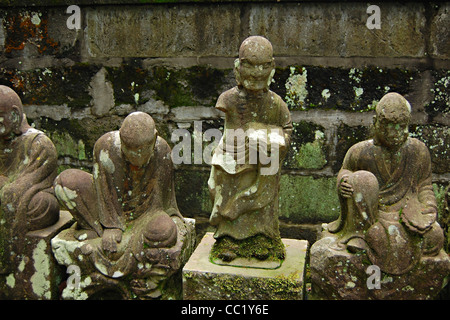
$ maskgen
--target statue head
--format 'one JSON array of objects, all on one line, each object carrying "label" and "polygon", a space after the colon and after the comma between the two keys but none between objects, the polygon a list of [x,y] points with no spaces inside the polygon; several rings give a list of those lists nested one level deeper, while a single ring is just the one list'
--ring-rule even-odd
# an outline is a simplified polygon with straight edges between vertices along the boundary
[{"label": "statue head", "polygon": [[0,138],[7,139],[11,138],[13,135],[17,135],[21,133],[20,128],[24,117],[23,114],[23,108],[22,103],[20,98],[15,91],[10,88],[6,86],[0,85]]},{"label": "statue head", "polygon": [[142,167],[148,164],[153,153],[157,137],[157,130],[154,121],[151,116],[143,112],[133,112],[125,118],[119,131],[121,143],[121,150],[127,161],[133,165],[138,167]]},{"label": "statue head", "polygon": [[239,58],[235,60],[235,75],[239,87],[243,87],[249,91],[256,91],[267,90],[269,86],[275,71],[274,66],[273,49],[271,43],[266,38],[259,36],[251,36],[244,40],[241,45],[239,51]]},{"label": "statue head", "polygon": [[411,107],[409,103],[401,94],[391,92],[382,97],[382,98],[377,105],[374,120],[375,142],[378,144],[383,145],[389,148],[396,148],[401,146],[406,140],[409,134],[408,128],[411,117]]}]

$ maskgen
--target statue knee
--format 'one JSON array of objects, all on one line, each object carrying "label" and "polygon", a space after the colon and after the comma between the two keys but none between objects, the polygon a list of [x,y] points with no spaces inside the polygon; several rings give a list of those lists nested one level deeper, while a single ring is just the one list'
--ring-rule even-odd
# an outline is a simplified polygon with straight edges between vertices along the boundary
[{"label": "statue knee", "polygon": [[375,192],[378,196],[379,190],[379,185],[378,180],[374,174],[368,171],[362,170],[352,173],[349,177],[349,182],[353,187],[354,190],[366,190],[369,192]]},{"label": "statue knee", "polygon": [[88,173],[78,169],[67,169],[60,174],[55,178],[54,185],[55,194],[59,202],[70,211],[72,209],[77,206],[73,201],[81,194],[93,194],[93,179],[92,175]]},{"label": "statue knee", "polygon": [[157,215],[149,221],[145,229],[144,234],[146,244],[152,247],[156,248],[171,247],[176,243],[177,239],[177,227],[175,223],[170,216],[165,213]]},{"label": "statue knee", "polygon": [[59,217],[59,204],[56,198],[51,192],[41,191],[34,196],[30,202],[28,206],[27,219],[28,217],[29,231],[36,230],[45,228],[54,224],[58,221]]},{"label": "statue knee", "polygon": [[432,226],[430,230],[424,234],[423,239],[424,240],[423,245],[423,251],[424,255],[433,256],[437,255],[443,247],[445,238],[444,235],[443,231],[439,224],[436,221]]}]

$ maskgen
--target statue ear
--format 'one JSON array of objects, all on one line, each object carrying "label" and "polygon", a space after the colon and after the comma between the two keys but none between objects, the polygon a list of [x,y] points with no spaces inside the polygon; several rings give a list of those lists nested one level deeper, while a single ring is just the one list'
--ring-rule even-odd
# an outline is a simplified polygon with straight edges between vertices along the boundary
[{"label": "statue ear", "polygon": [[14,104],[11,108],[10,114],[9,116],[13,126],[13,129],[14,133],[19,134],[20,132],[20,128],[22,120],[22,113],[19,107],[15,105]]},{"label": "statue ear", "polygon": [[237,84],[240,87],[242,85],[240,75],[239,69],[240,67],[240,62],[239,58],[237,58],[234,63],[234,73]]}]

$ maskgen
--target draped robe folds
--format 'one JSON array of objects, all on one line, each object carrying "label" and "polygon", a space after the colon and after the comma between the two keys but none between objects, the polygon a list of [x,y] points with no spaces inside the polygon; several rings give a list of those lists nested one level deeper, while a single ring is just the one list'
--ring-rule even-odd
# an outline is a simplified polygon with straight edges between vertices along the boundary
[{"label": "draped robe folds", "polygon": [[[210,220],[211,224],[217,227],[214,237],[219,238],[225,236],[230,236],[235,239],[241,240],[258,234],[262,234],[270,238],[279,238],[278,211],[278,198],[280,173],[281,164],[286,152],[292,130],[292,124],[289,110],[280,97],[271,91],[264,91],[255,96],[248,97],[237,86],[221,94],[215,108],[225,113],[225,125],[224,134],[218,146],[214,151],[211,172],[208,183],[213,202],[213,209]],[[251,144],[236,145],[230,149],[227,143],[227,137],[230,129],[235,130],[241,129],[248,138],[249,129],[260,130],[266,130],[268,137],[272,132],[280,144],[278,158],[270,158],[278,162],[265,165],[260,163],[261,149],[266,157],[270,154],[270,147],[258,149],[258,163],[249,162]],[[271,174],[260,174],[270,166],[275,166],[277,170]],[[267,143],[272,139],[266,137]]]},{"label": "draped robe folds", "polygon": [[[329,231],[340,234],[342,242],[347,242],[354,237],[363,238],[369,246],[368,254],[370,259],[384,271],[393,274],[402,274],[413,268],[422,255],[420,236],[439,228],[436,222],[436,213],[421,214],[422,210],[437,207],[432,185],[430,154],[425,144],[414,138],[408,138],[402,147],[398,150],[393,159],[387,159],[382,147],[370,140],[358,143],[350,148],[344,160],[343,165],[338,175],[338,184],[343,176],[362,170],[371,172],[378,181],[379,190],[378,199],[373,199],[378,203],[373,211],[360,209],[348,210],[349,202],[340,195],[342,211],[339,219],[329,225]],[[358,209],[358,205],[354,199],[359,197],[358,203],[370,202],[372,199],[364,199],[359,190],[354,190],[353,205]],[[420,225],[420,229],[411,228],[407,225]]]},{"label": "draped robe folds", "polygon": [[0,237],[2,255],[0,268],[4,269],[10,267],[12,259],[20,252],[25,234],[29,231],[42,229],[55,223],[59,216],[59,205],[52,188],[53,181],[57,173],[57,152],[52,142],[43,132],[29,127],[25,118],[22,127],[23,134],[14,137],[0,152],[0,174],[3,180],[0,191],[1,210]]},{"label": "draped robe folds", "polygon": [[[154,226],[154,222],[157,217],[170,216],[178,228],[183,228],[184,223],[176,203],[170,147],[164,139],[158,137],[155,145],[154,152],[147,166],[139,168],[126,161],[121,151],[121,143],[118,130],[104,134],[94,145],[94,165],[93,174],[79,172],[78,175],[87,175],[92,184],[79,188],[74,188],[76,197],[65,196],[72,202],[71,211],[75,216],[82,216],[89,227],[96,231],[99,237],[84,241],[84,248],[91,250],[90,258],[93,265],[104,275],[116,277],[123,276],[135,271],[138,263],[146,263],[148,257],[144,254],[146,248],[154,248],[155,244],[147,237],[149,229],[155,230],[159,226]],[[110,253],[103,250],[101,237],[105,229],[119,229],[123,231],[122,238],[115,253]],[[181,245],[179,238],[174,246],[173,242],[166,247],[175,247],[174,252]],[[167,256],[167,263],[176,263],[176,259]],[[61,186],[68,185],[61,173]]]}]

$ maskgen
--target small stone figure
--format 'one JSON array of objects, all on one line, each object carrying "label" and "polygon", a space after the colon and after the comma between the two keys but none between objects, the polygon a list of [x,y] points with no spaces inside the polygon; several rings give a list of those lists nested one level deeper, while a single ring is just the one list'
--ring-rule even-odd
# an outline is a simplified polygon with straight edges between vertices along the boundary
[{"label": "small stone figure", "polygon": [[[32,258],[36,237],[32,237],[29,233],[54,225],[59,220],[59,205],[53,190],[53,181],[57,174],[57,150],[51,141],[44,133],[29,126],[23,110],[21,99],[11,88],[0,85],[0,230],[0,275],[8,275],[9,284],[0,294],[6,294],[6,298],[23,298],[32,299],[50,297],[42,295],[35,296],[33,292],[24,292],[32,289],[27,286],[32,282],[31,275],[36,271],[32,264]],[[45,247],[45,240],[41,245]]]},{"label": "small stone figure", "polygon": [[[339,219],[327,225],[327,232],[324,237],[313,245],[311,252],[311,273],[316,282],[316,289],[326,293],[326,297],[349,298],[426,298],[438,293],[443,280],[450,270],[449,259],[442,249],[444,240],[443,231],[437,222],[437,207],[432,185],[432,176],[430,154],[424,143],[414,138],[409,137],[408,127],[411,116],[411,106],[404,97],[396,93],[388,93],[378,103],[374,120],[374,138],[356,144],[349,149],[337,178],[337,188],[341,204],[341,213]],[[391,278],[390,284],[381,283],[381,290],[368,290],[365,280],[364,270],[355,271],[358,265],[359,259],[367,254],[370,264]],[[350,262],[351,266],[343,267],[348,274],[341,277],[335,276],[338,272],[337,261],[341,262],[341,267]],[[360,286],[354,281],[362,281]],[[326,283],[336,286],[333,289]],[[322,279],[330,277],[328,282]]]},{"label": "small stone figure", "polygon": [[262,260],[273,258],[282,260],[284,256],[284,247],[279,234],[278,213],[278,199],[281,162],[286,154],[292,130],[291,118],[287,106],[280,97],[268,89],[275,71],[272,45],[268,40],[260,36],[251,36],[242,42],[239,52],[239,57],[235,62],[235,72],[237,86],[221,94],[215,107],[225,114],[224,134],[213,155],[211,173],[208,183],[213,200],[213,207],[209,222],[217,228],[215,234],[216,242],[211,252],[214,257],[226,262],[232,261],[236,258],[256,258]]},{"label": "small stone figure", "polygon": [[[157,298],[163,295],[162,281],[177,272],[189,255],[193,245],[192,226],[185,222],[178,209],[175,196],[173,169],[170,147],[164,139],[159,137],[152,116],[142,112],[134,112],[127,116],[123,122],[120,130],[104,134],[94,145],[94,163],[93,174],[76,169],[65,170],[55,179],[55,190],[60,203],[71,212],[77,223],[73,228],[59,235],[51,242],[56,258],[63,264],[69,265],[74,263],[79,266],[83,275],[90,275],[81,286],[81,291],[65,288],[65,298],[83,298],[90,297],[112,285],[120,292],[114,293],[128,299],[134,295],[140,298]],[[71,249],[71,244],[78,249]]]},{"label": "small stone figure", "polygon": [[[53,181],[57,173],[57,152],[52,142],[44,133],[29,126],[19,96],[11,89],[5,86],[0,86],[0,195],[2,219],[1,229],[2,243],[8,242],[14,238],[20,238],[29,231],[45,228],[55,223],[59,217],[59,206],[52,189]],[[3,274],[11,265],[11,261],[18,252],[12,254],[10,250],[1,249],[6,260],[2,259],[0,268]]]}]

